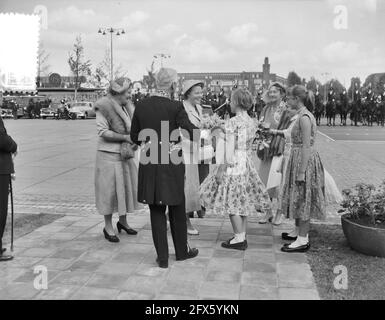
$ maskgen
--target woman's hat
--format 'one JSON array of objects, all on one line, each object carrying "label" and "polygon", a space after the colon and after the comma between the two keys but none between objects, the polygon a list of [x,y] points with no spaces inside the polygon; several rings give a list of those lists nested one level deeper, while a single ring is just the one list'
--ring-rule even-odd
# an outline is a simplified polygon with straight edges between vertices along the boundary
[{"label": "woman's hat", "polygon": [[281,83],[277,82],[273,82],[269,87],[269,89],[274,86],[280,89],[283,94],[287,93],[286,92],[286,89],[285,88]]},{"label": "woman's hat", "polygon": [[122,93],[129,89],[131,85],[131,81],[130,79],[121,77],[110,82],[110,90],[111,90],[118,93]]},{"label": "woman's hat", "polygon": [[183,87],[182,94],[185,95],[187,91],[191,89],[193,87],[197,85],[201,86],[202,89],[204,86],[204,82],[203,82],[199,80],[185,80],[183,83]]},{"label": "woman's hat", "polygon": [[155,80],[156,88],[159,90],[169,90],[172,84],[177,82],[177,74],[176,70],[169,68],[161,68],[155,75]]}]

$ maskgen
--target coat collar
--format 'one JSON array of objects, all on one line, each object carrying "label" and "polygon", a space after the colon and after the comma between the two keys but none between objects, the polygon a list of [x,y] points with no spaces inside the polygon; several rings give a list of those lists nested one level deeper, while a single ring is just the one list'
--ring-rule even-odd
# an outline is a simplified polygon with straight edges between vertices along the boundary
[{"label": "coat collar", "polygon": [[[128,102],[127,106],[123,107],[116,102],[116,100],[111,97],[110,97],[113,107],[115,111],[121,118],[124,122],[126,127],[128,130],[129,131],[131,127],[131,118],[133,114],[133,107],[130,101]],[[123,108],[125,108],[127,112],[128,113],[124,112]]]},{"label": "coat collar", "polygon": [[192,123],[195,119],[194,125],[197,120],[199,124],[201,121],[202,113],[202,109],[200,105],[196,105],[196,108],[189,102],[186,100],[184,100],[183,103],[185,109],[188,114],[190,120]]}]

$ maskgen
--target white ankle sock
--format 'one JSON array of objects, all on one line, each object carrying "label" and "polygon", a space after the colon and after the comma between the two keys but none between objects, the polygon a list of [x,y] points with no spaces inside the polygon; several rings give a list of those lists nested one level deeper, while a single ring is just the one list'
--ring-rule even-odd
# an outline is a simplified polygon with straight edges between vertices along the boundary
[{"label": "white ankle sock", "polygon": [[296,240],[288,246],[291,248],[294,248],[308,244],[308,235],[305,237],[298,236]]},{"label": "white ankle sock", "polygon": [[240,234],[235,234],[233,239],[230,241],[230,245],[231,244],[239,243],[244,241],[242,235],[242,233],[238,233]]}]

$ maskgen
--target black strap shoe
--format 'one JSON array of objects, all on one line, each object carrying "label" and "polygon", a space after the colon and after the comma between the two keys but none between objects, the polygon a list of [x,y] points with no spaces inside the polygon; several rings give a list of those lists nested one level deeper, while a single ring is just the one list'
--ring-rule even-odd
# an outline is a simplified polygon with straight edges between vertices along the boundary
[{"label": "black strap shoe", "polygon": [[288,247],[290,246],[288,245],[284,245],[281,249],[281,251],[290,253],[297,252],[305,252],[309,250],[310,248],[310,243],[308,243],[305,245],[299,246],[295,248]]},{"label": "black strap shoe", "polygon": [[281,234],[283,240],[295,241],[297,238],[298,237],[293,237],[288,235],[290,234],[285,232]]},{"label": "black strap shoe", "polygon": [[224,248],[228,249],[245,250],[247,249],[248,245],[246,239],[245,241],[232,244],[229,242],[233,239],[229,239],[228,241],[222,242],[221,246]]},{"label": "black strap shoe", "polygon": [[119,238],[115,235],[109,235],[105,229],[103,229],[103,232],[105,237],[109,242],[113,242],[115,243],[120,242]]},{"label": "black strap shoe", "polygon": [[129,227],[128,228],[123,225],[119,222],[117,222],[117,229],[120,234],[122,229],[123,230],[126,231],[127,234],[132,235],[136,235],[138,232],[135,230]]}]

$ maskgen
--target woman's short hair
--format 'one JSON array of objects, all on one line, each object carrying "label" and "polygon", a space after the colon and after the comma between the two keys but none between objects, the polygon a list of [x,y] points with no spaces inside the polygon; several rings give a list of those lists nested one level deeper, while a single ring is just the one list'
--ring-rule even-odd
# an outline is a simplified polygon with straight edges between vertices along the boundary
[{"label": "woman's short hair", "polygon": [[307,90],[303,85],[295,85],[289,89],[289,95],[293,96],[294,97],[298,97],[309,111],[313,111],[314,109],[315,103],[315,99],[314,94],[311,90]]},{"label": "woman's short hair", "polygon": [[231,99],[234,104],[244,110],[248,110],[252,107],[253,103],[253,99],[252,95],[247,89],[243,88],[236,88],[232,93]]},{"label": "woman's short hair", "polygon": [[199,87],[203,89],[203,86],[201,84],[197,84],[195,85],[190,88],[184,93],[183,98],[185,100],[187,100],[192,91],[195,87]]},{"label": "woman's short hair", "polygon": [[272,86],[273,87],[277,88],[280,92],[280,93],[282,96],[286,94],[286,90],[284,86],[277,82],[275,82],[271,84],[269,88],[269,90]]}]

